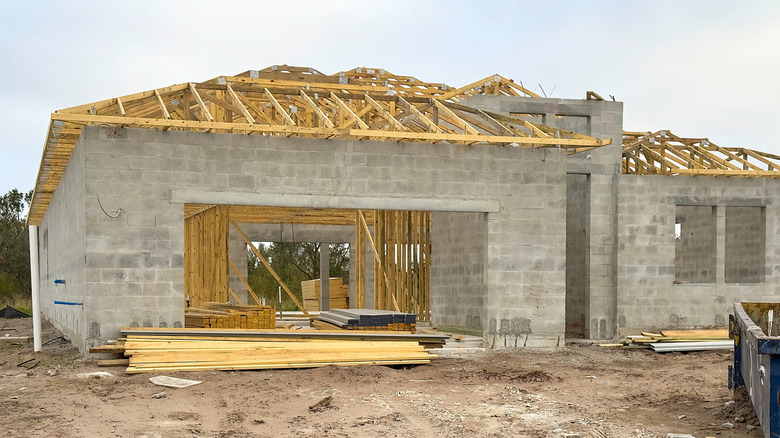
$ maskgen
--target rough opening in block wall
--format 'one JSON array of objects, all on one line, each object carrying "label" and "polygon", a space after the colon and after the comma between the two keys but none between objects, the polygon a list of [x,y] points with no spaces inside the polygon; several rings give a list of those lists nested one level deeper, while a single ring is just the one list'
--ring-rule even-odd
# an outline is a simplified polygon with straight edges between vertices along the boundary
[{"label": "rough opening in block wall", "polygon": [[[306,311],[321,311],[321,265],[325,258],[328,264],[327,274],[329,279],[328,285],[329,305],[324,309],[349,309],[350,269],[350,244],[309,241],[278,241],[252,242],[253,245],[276,271],[283,281],[300,300]],[[246,280],[264,305],[272,305],[283,311],[298,311],[297,307],[282,289],[272,275],[250,248],[246,248],[247,266]],[[327,258],[324,257],[323,251],[328,251]],[[251,225],[243,228],[251,230]]]},{"label": "rough opening in block wall", "polygon": [[766,264],[766,216],[764,207],[750,207],[726,206],[725,211],[725,283],[763,283],[765,278]]},{"label": "rough opening in block wall", "polygon": [[[335,284],[329,300],[342,295],[343,300],[334,307],[387,309],[417,314],[417,321],[430,321],[431,213],[426,211],[400,211],[264,206],[185,204],[185,301],[187,307],[199,307],[200,303],[224,303],[228,301],[252,305],[279,306],[279,288],[283,291],[282,310],[306,310],[305,282],[328,277],[337,278],[342,284]],[[340,264],[326,273],[318,270],[324,255],[328,254],[328,264]],[[257,274],[254,281],[248,276],[250,269]],[[313,306],[307,310],[320,310],[318,303]],[[319,250],[326,246],[330,249],[326,253]]]},{"label": "rough opening in block wall", "polygon": [[677,205],[675,215],[675,231],[679,230],[679,237],[675,235],[675,283],[714,283],[716,279],[716,248],[717,226],[715,206],[695,206]]},{"label": "rough opening in block wall", "polygon": [[[589,323],[590,307],[590,271],[589,267],[590,241],[590,224],[591,182],[590,175],[584,174],[567,174],[566,244],[566,286],[565,319],[567,336],[585,338],[589,337],[591,328]],[[599,333],[593,333],[594,337]]]},{"label": "rough opening in block wall", "polygon": [[587,116],[573,115],[557,114],[555,118],[556,120],[553,126],[565,130],[580,133],[586,135],[591,135],[591,117]]}]

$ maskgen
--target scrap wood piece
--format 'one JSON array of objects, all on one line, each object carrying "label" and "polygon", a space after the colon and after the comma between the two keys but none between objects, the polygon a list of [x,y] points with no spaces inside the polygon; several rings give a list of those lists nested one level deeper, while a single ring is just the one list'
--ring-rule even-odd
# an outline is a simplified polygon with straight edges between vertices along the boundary
[{"label": "scrap wood piece", "polygon": [[160,386],[175,388],[184,388],[202,383],[201,381],[190,380],[177,378],[166,376],[156,376],[149,378],[149,381],[155,385]]},{"label": "scrap wood piece", "polygon": [[313,319],[310,323],[312,327],[322,330],[327,330],[346,331],[339,326],[325,321],[315,319]]},{"label": "scrap wood piece", "polygon": [[29,340],[29,336],[18,336],[14,337],[10,336],[2,336],[4,337],[0,337],[0,341],[4,341],[15,342],[25,341]]},{"label": "scrap wood piece", "polygon": [[463,336],[461,335],[456,334],[448,332],[439,331],[434,329],[425,329],[417,328],[417,332],[425,334],[441,334],[439,335],[447,336],[460,342],[464,340]]},{"label": "scrap wood piece", "polygon": [[129,359],[106,359],[102,360],[98,360],[96,364],[100,367],[125,366],[129,366]]},{"label": "scrap wood piece", "polygon": [[686,338],[690,339],[695,338],[713,338],[728,339],[728,328],[724,328],[720,329],[708,329],[686,330],[665,330],[661,331],[661,334],[666,337],[671,337]]},{"label": "scrap wood piece", "polygon": [[124,342],[116,342],[118,343],[102,345],[97,347],[93,347],[89,349],[89,353],[96,354],[123,354],[125,349],[124,346]]}]

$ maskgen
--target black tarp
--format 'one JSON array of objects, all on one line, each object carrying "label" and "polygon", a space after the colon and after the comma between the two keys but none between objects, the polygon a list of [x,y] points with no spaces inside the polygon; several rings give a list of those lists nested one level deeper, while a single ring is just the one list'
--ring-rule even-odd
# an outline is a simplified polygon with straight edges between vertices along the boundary
[{"label": "black tarp", "polygon": [[7,305],[4,309],[0,310],[0,318],[24,318],[31,317],[31,315],[26,314],[12,307]]}]

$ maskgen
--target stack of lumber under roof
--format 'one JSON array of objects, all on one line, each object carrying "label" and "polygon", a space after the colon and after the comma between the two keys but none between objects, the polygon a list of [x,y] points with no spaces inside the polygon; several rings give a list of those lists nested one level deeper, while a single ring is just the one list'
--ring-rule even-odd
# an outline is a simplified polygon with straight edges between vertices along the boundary
[{"label": "stack of lumber under roof", "polygon": [[332,309],[331,311],[321,312],[312,322],[312,326],[323,329],[331,329],[381,331],[401,331],[414,333],[416,328],[416,315],[407,313],[384,310],[372,309]]},{"label": "stack of lumber under roof", "polygon": [[169,328],[121,328],[122,333],[126,338],[124,345],[124,355],[130,358],[127,373],[198,370],[236,370],[316,367],[330,365],[393,365],[426,364],[438,356],[429,353],[428,348],[442,347],[447,338],[442,336],[360,332],[346,332],[332,333],[317,331],[174,329]]},{"label": "stack of lumber under roof", "polygon": [[[341,277],[329,278],[329,309],[344,309],[349,307],[349,287],[344,285]],[[317,280],[301,281],[302,296],[304,308],[308,311],[320,311],[320,288],[321,280]]]},{"label": "stack of lumber under roof", "polygon": [[627,348],[653,349],[658,352],[687,351],[695,351],[719,349],[728,349],[733,348],[733,341],[729,340],[728,329],[724,328],[722,329],[682,330],[664,330],[659,333],[642,332],[641,335],[630,335],[617,344],[602,344],[602,346],[609,346]]},{"label": "stack of lumber under roof", "polygon": [[191,307],[185,309],[185,328],[230,328],[253,329],[275,328],[275,308],[271,306],[251,305],[236,305],[228,303],[207,303],[201,303],[201,307]]}]

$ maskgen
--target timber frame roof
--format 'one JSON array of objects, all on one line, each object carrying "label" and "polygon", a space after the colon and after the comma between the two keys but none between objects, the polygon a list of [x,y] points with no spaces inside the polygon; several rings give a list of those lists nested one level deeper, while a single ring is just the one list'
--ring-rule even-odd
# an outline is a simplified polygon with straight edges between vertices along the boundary
[{"label": "timber frame roof", "polygon": [[358,68],[328,76],[312,68],[284,66],[249,71],[233,76],[222,76],[200,83],[185,83],[59,110],[52,113],[28,220],[30,224],[39,225],[53,196],[84,126],[93,125],[273,136],[422,142],[456,144],[498,145],[565,148],[572,153],[610,144],[612,139],[599,139],[547,126],[536,122],[475,109],[458,103],[469,96],[482,94],[533,97],[540,97],[511,80],[496,74],[459,88],[419,80],[411,76],[394,75],[382,69]]},{"label": "timber frame roof", "polygon": [[680,138],[666,129],[654,132],[633,132],[625,131],[623,137],[623,174],[697,175],[751,177],[765,177],[776,178],[780,177],[780,156],[745,148],[721,147],[704,138]]}]

